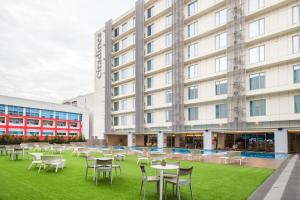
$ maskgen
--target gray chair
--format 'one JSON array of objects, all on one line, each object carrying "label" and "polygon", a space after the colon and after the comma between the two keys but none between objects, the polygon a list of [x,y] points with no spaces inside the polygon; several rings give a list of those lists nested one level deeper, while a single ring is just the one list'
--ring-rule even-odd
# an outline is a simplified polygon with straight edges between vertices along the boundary
[{"label": "gray chair", "polygon": [[181,186],[189,186],[190,189],[191,199],[194,200],[192,189],[191,179],[193,167],[189,168],[179,168],[176,178],[169,179],[165,179],[165,190],[164,195],[165,193],[165,198],[166,200],[167,185],[170,184],[175,185],[176,187],[176,192],[178,200],[180,200],[181,199],[180,194],[180,190]]},{"label": "gray chair", "polygon": [[157,185],[157,193],[159,193],[159,184],[160,180],[158,176],[147,176],[146,169],[145,171],[145,167],[146,166],[142,165],[139,167],[141,168],[142,176],[142,181],[140,191],[140,196],[144,187],[144,189],[143,200],[146,198],[146,192],[147,184],[150,183],[156,183]]},{"label": "gray chair", "polygon": [[96,164],[95,173],[96,184],[98,184],[98,181],[99,173],[103,173],[104,178],[106,175],[106,173],[109,173],[110,182],[112,185],[112,159],[108,159],[110,160],[96,160]]},{"label": "gray chair", "polygon": [[[164,174],[164,179],[169,178],[176,178],[177,176],[177,170],[175,171],[166,171],[162,174]],[[173,165],[179,167],[180,167],[180,162],[166,162],[167,165]]]},{"label": "gray chair", "polygon": [[118,175],[117,172],[118,168],[121,176],[121,170],[122,172],[121,168],[121,164],[120,160],[114,160],[113,165],[112,163],[112,167],[115,171],[116,175]]},{"label": "gray chair", "polygon": [[95,161],[95,157],[91,156],[86,156],[86,180],[88,175],[88,170],[91,169],[93,169],[94,174],[93,176],[93,180],[95,177],[95,170],[96,166]]}]

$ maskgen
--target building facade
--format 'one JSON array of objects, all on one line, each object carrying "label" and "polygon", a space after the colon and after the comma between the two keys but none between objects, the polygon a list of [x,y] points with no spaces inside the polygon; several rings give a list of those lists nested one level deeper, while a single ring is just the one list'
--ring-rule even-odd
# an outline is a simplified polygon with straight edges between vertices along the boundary
[{"label": "building facade", "polygon": [[[229,149],[233,148],[246,151],[287,152],[300,152],[300,0],[294,0],[180,0],[138,0],[134,8],[116,19],[110,20],[95,35],[95,65],[96,77],[101,77],[102,82],[96,82],[96,92],[101,90],[105,100],[105,134],[110,144],[126,144],[128,137],[134,141],[129,144],[140,146],[157,144],[158,140],[163,140],[163,146],[212,149]],[[163,139],[157,138],[158,132],[163,133]],[[95,104],[103,100],[95,99]]]},{"label": "building facade", "polygon": [[27,137],[38,136],[42,139],[47,136],[48,137],[60,136],[65,137],[72,137],[83,136],[88,139],[89,135],[89,114],[88,110],[65,105],[51,103],[24,99],[4,96],[0,95],[0,135],[11,135]]}]

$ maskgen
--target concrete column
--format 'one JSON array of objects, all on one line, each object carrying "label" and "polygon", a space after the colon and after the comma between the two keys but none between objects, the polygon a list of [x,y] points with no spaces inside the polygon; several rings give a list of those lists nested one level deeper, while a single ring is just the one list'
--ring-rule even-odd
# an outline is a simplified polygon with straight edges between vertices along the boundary
[{"label": "concrete column", "polygon": [[167,135],[163,132],[160,131],[157,136],[157,147],[159,148],[163,148],[167,146]]},{"label": "concrete column", "polygon": [[287,129],[282,129],[280,128],[274,131],[275,148],[275,152],[278,153],[288,153],[288,134]]},{"label": "concrete column", "polygon": [[127,139],[128,141],[127,145],[128,143],[128,147],[136,146],[136,135],[132,134],[134,133],[129,132],[128,135]]},{"label": "concrete column", "polygon": [[204,136],[203,138],[204,142],[203,140],[204,144],[204,149],[206,150],[210,150],[214,149],[212,143],[213,135],[211,131],[207,130],[205,131],[204,132]]},{"label": "concrete column", "polygon": [[175,147],[178,148],[180,147],[180,140],[181,136],[179,135],[175,135]]}]

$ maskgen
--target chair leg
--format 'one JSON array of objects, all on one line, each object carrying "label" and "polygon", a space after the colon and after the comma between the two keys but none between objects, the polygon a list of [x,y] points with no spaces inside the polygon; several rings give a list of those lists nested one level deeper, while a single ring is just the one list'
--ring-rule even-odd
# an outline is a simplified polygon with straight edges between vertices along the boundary
[{"label": "chair leg", "polygon": [[86,169],[86,177],[85,177],[87,180],[88,172],[88,166]]},{"label": "chair leg", "polygon": [[147,184],[145,181],[144,189],[144,193],[143,200],[145,200],[146,196],[146,192]]},{"label": "chair leg", "polygon": [[164,189],[164,199],[166,200],[167,192],[167,182],[165,182]]},{"label": "chair leg", "polygon": [[157,194],[159,194],[160,184],[158,181],[156,185],[157,189],[156,187],[157,191]]},{"label": "chair leg", "polygon": [[112,171],[110,171],[110,175],[111,185],[112,183]]},{"label": "chair leg", "polygon": [[141,195],[143,187],[143,181],[142,181],[140,189],[140,195]]},{"label": "chair leg", "polygon": [[177,196],[178,200],[182,199],[181,198],[180,195],[180,188],[181,187],[177,186]]},{"label": "chair leg", "polygon": [[98,172],[97,170],[95,175],[96,185],[98,184]]},{"label": "chair leg", "polygon": [[191,199],[194,200],[192,189],[192,186],[190,182],[189,187],[190,187]]}]

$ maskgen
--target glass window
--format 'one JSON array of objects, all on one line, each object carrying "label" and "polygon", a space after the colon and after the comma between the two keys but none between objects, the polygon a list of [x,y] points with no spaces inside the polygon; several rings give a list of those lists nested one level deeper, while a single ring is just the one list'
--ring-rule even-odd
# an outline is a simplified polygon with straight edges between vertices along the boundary
[{"label": "glass window", "polygon": [[25,108],[25,110],[26,116],[37,117],[39,117],[40,110],[39,109],[31,108]]},{"label": "glass window", "polygon": [[227,56],[222,57],[218,58],[215,60],[215,70],[216,72],[225,71],[227,70]]},{"label": "glass window", "polygon": [[170,34],[165,35],[165,45],[166,47],[170,47],[172,44],[172,33],[168,33]]},{"label": "glass window", "polygon": [[265,3],[265,0],[249,0],[249,12],[252,12],[259,9],[263,8]]},{"label": "glass window", "polygon": [[227,33],[222,33],[218,35],[216,35],[215,40],[215,47],[216,49],[225,48],[227,45]]},{"label": "glass window", "polygon": [[6,134],[5,130],[0,130],[0,135],[5,135]]},{"label": "glass window", "polygon": [[194,65],[192,65],[188,67],[188,78],[191,79],[197,77],[198,77],[198,65],[196,64]]},{"label": "glass window", "polygon": [[119,94],[119,87],[114,87],[114,96],[118,96]]},{"label": "glass window", "polygon": [[226,118],[228,117],[228,105],[226,104],[220,104],[216,105],[216,117],[217,119]]},{"label": "glass window", "polygon": [[65,112],[56,112],[56,119],[61,119],[66,120],[67,113]]},{"label": "glass window", "polygon": [[192,58],[198,55],[198,44],[197,43],[195,44],[189,45],[188,48],[188,58]]},{"label": "glass window", "polygon": [[5,105],[0,105],[0,114],[5,114]]},{"label": "glass window", "polygon": [[152,97],[153,96],[149,95],[147,97],[147,106],[152,106]]},{"label": "glass window", "polygon": [[54,111],[46,110],[42,110],[41,113],[41,117],[44,118],[54,118]]},{"label": "glass window", "polygon": [[198,6],[197,1],[195,1],[189,4],[188,5],[188,16],[191,16],[195,14],[198,10]]},{"label": "glass window", "polygon": [[147,18],[149,18],[153,17],[154,13],[154,6],[153,6],[147,9]]},{"label": "glass window", "polygon": [[166,103],[172,103],[172,92],[171,91],[167,91],[166,94]]},{"label": "glass window", "polygon": [[266,100],[264,99],[260,99],[262,100],[256,100],[250,101],[250,116],[265,116],[266,114]]},{"label": "glass window", "polygon": [[153,78],[152,77],[148,77],[147,80],[147,87],[148,89],[153,87]]},{"label": "glass window", "polygon": [[189,100],[198,99],[198,86],[192,86],[188,88],[188,98]]},{"label": "glass window", "polygon": [[166,16],[165,19],[165,24],[166,28],[173,26],[172,25],[172,15],[168,15],[170,16]]},{"label": "glass window", "polygon": [[115,81],[119,81],[119,72],[115,72],[113,75],[113,80]]},{"label": "glass window", "polygon": [[300,65],[295,65],[293,68],[293,73],[294,71],[293,75],[294,73],[293,77],[294,75],[294,83],[300,83]]},{"label": "glass window", "polygon": [[117,58],[114,58],[114,67],[115,67],[119,66],[120,62],[119,64],[119,57],[115,57]]},{"label": "glass window", "polygon": [[131,68],[127,68],[121,71],[121,79],[126,79],[130,77],[130,74],[132,69]]},{"label": "glass window", "polygon": [[295,113],[300,113],[300,95],[294,97],[295,105]]},{"label": "glass window", "polygon": [[128,45],[128,38],[124,38],[122,41],[122,49],[125,49]]},{"label": "glass window", "polygon": [[165,112],[165,116],[166,122],[171,122],[172,120],[172,110],[168,110]]},{"label": "glass window", "polygon": [[114,29],[114,37],[120,36],[119,35],[119,27],[118,27]]},{"label": "glass window", "polygon": [[118,126],[119,124],[119,117],[113,117],[113,124],[114,126]]},{"label": "glass window", "polygon": [[147,28],[147,35],[148,37],[152,35],[153,35],[154,31],[154,24],[150,24],[152,25],[148,25]]},{"label": "glass window", "polygon": [[43,136],[53,136],[54,134],[54,132],[52,131],[44,131],[42,132]]},{"label": "glass window", "polygon": [[39,131],[27,131],[27,135],[32,136],[39,136]]},{"label": "glass window", "polygon": [[188,37],[192,37],[198,34],[198,22],[194,22],[194,23],[188,25]]},{"label": "glass window", "polygon": [[149,112],[147,114],[147,123],[149,124],[153,123],[153,119],[154,121],[153,117],[153,113]]},{"label": "glass window", "polygon": [[130,92],[130,85],[129,84],[125,84],[120,86],[121,88],[121,94],[124,95],[131,93]]},{"label": "glass window", "polygon": [[293,9],[293,23],[296,24],[294,23],[299,23],[300,21],[300,5],[296,5],[298,6],[294,6]]},{"label": "glass window", "polygon": [[198,107],[190,107],[192,108],[188,108],[188,119],[189,121],[198,120]]},{"label": "glass window", "polygon": [[295,35],[297,36],[293,36],[293,53],[299,53],[300,51],[300,35]]},{"label": "glass window", "polygon": [[261,62],[265,61],[265,46],[263,45],[264,46],[254,47],[256,48],[251,48],[249,51],[249,60],[250,64],[258,63]]},{"label": "glass window", "polygon": [[258,89],[265,88],[265,73],[258,73],[250,75],[250,90],[254,90]]},{"label": "glass window", "polygon": [[23,135],[23,131],[18,131],[20,130],[16,131],[18,130],[9,130],[9,134],[12,135]]},{"label": "glass window", "polygon": [[217,81],[215,87],[216,91],[216,95],[220,95],[227,94],[227,80],[223,80],[225,81]]},{"label": "glass window", "polygon": [[227,10],[225,9],[220,11],[219,11],[215,13],[215,25],[217,26],[225,24],[227,19]]},{"label": "glass window", "polygon": [[23,107],[13,106],[8,106],[8,114],[13,115],[18,115],[23,116]]},{"label": "glass window", "polygon": [[119,109],[119,102],[118,101],[113,103],[113,107],[114,111],[118,111]]},{"label": "glass window", "polygon": [[168,65],[172,65],[172,52],[168,52],[170,53],[166,53],[165,56],[165,64]]},{"label": "glass window", "polygon": [[152,71],[153,69],[153,60],[151,59],[149,60],[147,60],[147,71]]},{"label": "glass window", "polygon": [[249,24],[249,36],[250,38],[262,35],[265,33],[265,19],[262,19],[255,21]]},{"label": "glass window", "polygon": [[170,72],[166,72],[165,75],[165,84],[171,84],[172,82],[172,71],[168,71]]},{"label": "glass window", "polygon": [[128,53],[124,53],[126,54],[121,55],[121,60],[122,64],[124,64],[128,62],[129,58],[129,54]]},{"label": "glass window", "polygon": [[126,22],[122,24],[122,33],[125,33],[128,29],[128,23]]},{"label": "glass window", "polygon": [[152,42],[148,42],[150,43],[147,43],[147,54],[149,54],[153,52],[153,49],[154,47]]},{"label": "glass window", "polygon": [[167,8],[168,8],[172,6],[173,2],[173,0],[165,0],[166,9]]},{"label": "glass window", "polygon": [[79,118],[77,117],[79,117],[77,113],[68,113],[68,119],[71,120],[79,120]]},{"label": "glass window", "polygon": [[119,42],[118,42],[114,44],[114,50],[115,52],[119,51]]}]

